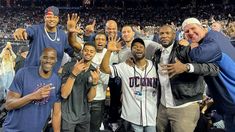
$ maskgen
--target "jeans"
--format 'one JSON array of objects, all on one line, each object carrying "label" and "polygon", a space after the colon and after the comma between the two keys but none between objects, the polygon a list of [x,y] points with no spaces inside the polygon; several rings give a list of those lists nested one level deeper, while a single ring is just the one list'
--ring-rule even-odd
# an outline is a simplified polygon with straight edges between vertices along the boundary
[{"label": "jeans", "polygon": [[81,123],[76,124],[72,124],[62,119],[61,120],[61,131],[64,132],[90,132],[90,121],[86,121]]},{"label": "jeans", "polygon": [[4,86],[2,77],[4,76],[0,75],[0,100],[4,99]]},{"label": "jeans", "polygon": [[14,71],[9,71],[11,72],[4,72],[4,74],[2,76],[3,87],[4,93],[4,97],[6,97],[6,95],[12,82],[14,78]]},{"label": "jeans", "polygon": [[235,114],[231,115],[232,114],[225,114],[224,117],[225,126],[226,132],[235,132]]},{"label": "jeans", "polygon": [[104,110],[104,106],[105,100],[95,100],[91,102],[90,115],[91,113],[90,127],[90,131],[93,132],[98,132],[101,130],[99,130],[101,126],[101,124],[103,120]]},{"label": "jeans", "polygon": [[117,123],[119,119],[120,121],[121,109],[122,104],[121,101],[121,84],[117,84],[114,79],[115,78],[111,78],[109,79],[109,83],[108,85],[110,89],[110,101],[109,116],[109,123]]},{"label": "jeans", "polygon": [[156,132],[156,126],[144,126],[138,125],[131,123],[132,127],[133,128],[135,132]]}]

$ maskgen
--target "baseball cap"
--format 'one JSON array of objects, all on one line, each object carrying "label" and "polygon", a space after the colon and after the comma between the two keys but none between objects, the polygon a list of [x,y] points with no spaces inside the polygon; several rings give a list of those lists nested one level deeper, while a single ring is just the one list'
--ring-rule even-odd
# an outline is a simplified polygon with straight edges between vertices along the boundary
[{"label": "baseball cap", "polygon": [[54,6],[51,6],[45,9],[45,15],[50,15],[59,16],[59,9],[58,8]]},{"label": "baseball cap", "polygon": [[189,18],[185,19],[183,23],[182,24],[182,29],[184,29],[186,25],[191,24],[195,24],[202,25],[200,21],[198,19],[191,17],[193,18]]},{"label": "baseball cap", "polygon": [[135,38],[132,42],[131,45],[131,49],[135,44],[135,43],[139,42],[141,44],[145,47],[145,43],[144,43],[143,39],[139,38]]}]

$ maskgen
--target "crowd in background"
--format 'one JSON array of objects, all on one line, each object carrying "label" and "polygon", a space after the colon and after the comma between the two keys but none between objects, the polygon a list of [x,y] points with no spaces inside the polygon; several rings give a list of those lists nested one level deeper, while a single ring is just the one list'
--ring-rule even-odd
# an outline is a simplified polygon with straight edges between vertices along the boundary
[{"label": "crowd in background", "polygon": [[[67,13],[71,12],[75,12],[80,15],[80,19],[81,27],[83,27],[87,24],[92,23],[93,20],[96,20],[96,29],[98,30],[104,28],[106,19],[113,19],[117,21],[119,28],[126,24],[131,24],[139,26],[144,30],[146,26],[150,26],[154,29],[157,29],[159,26],[167,23],[176,25],[176,27],[179,27],[183,20],[188,17],[193,16],[200,19],[203,23],[207,24],[211,24],[212,20],[213,19],[220,22],[222,25],[224,32],[231,37],[234,37],[234,21],[235,17],[234,10],[235,6],[233,5],[226,6],[213,4],[196,7],[194,7],[190,4],[182,7],[178,5],[170,7],[161,7],[155,8],[151,7],[145,8],[92,8],[81,8],[79,7],[75,8],[71,8],[61,7],[61,14],[60,19],[62,20],[60,23],[63,29],[66,22]],[[12,34],[17,27],[26,27],[30,25],[35,24],[42,22],[42,12],[45,7],[30,7],[17,6],[13,7],[1,7],[0,10],[0,38],[13,38]]]}]

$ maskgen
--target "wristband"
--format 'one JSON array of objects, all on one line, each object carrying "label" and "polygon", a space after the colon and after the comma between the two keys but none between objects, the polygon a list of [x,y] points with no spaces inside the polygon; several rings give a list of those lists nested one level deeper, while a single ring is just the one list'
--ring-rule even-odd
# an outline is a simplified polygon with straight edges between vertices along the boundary
[{"label": "wristband", "polygon": [[94,84],[92,82],[92,85],[93,87],[98,85],[98,83]]},{"label": "wristband", "polygon": [[77,76],[75,75],[71,72],[70,77],[74,79],[76,79]]}]

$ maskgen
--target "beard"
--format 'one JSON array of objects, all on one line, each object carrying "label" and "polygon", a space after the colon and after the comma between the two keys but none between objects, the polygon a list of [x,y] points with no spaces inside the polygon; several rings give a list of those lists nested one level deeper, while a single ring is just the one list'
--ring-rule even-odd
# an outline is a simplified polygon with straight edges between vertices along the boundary
[{"label": "beard", "polygon": [[134,54],[133,55],[136,61],[137,60],[142,60],[145,56],[144,52],[142,55],[137,55],[136,53]]},{"label": "beard", "polygon": [[163,44],[161,41],[161,45],[165,48],[167,48],[173,44],[173,41],[171,41],[168,43]]}]

